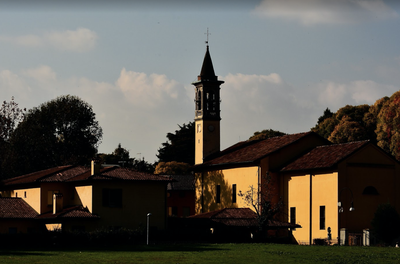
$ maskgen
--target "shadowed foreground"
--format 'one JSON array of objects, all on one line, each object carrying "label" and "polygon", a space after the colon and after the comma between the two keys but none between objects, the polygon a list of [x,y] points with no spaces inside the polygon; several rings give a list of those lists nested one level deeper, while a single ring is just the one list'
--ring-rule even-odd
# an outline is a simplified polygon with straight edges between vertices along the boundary
[{"label": "shadowed foreground", "polygon": [[75,264],[82,263],[117,263],[121,264],[128,263],[194,263],[198,264],[203,263],[365,263],[400,263],[400,248],[377,247],[319,246],[307,246],[272,244],[175,244],[171,243],[167,244],[146,246],[142,245],[137,245],[123,246],[93,249],[88,248],[84,249],[71,248],[67,249],[56,248],[49,250],[0,250],[0,258],[2,264],[9,263],[27,263],[31,264],[38,263],[44,264],[57,262],[66,264],[71,263]]}]

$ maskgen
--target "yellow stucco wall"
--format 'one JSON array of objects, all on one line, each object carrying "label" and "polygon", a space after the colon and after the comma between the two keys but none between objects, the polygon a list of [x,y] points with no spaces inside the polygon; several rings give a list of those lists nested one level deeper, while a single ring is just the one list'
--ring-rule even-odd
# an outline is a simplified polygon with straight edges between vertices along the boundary
[{"label": "yellow stucco wall", "polygon": [[[293,176],[288,175],[284,176],[286,184],[286,190],[287,196],[286,200],[288,217],[287,221],[291,220],[290,211],[291,206],[296,208],[296,224],[303,226],[293,231],[293,235],[299,244],[300,243],[309,244],[311,238],[311,244],[314,238],[327,238],[327,228],[331,227],[332,240],[336,238],[338,234],[337,225],[338,227],[337,216],[337,188],[338,184],[336,172],[332,173],[311,175],[310,174]],[[321,230],[320,227],[320,206],[325,206],[325,228]]]},{"label": "yellow stucco wall", "polygon": [[[195,123],[195,164],[199,164],[203,163],[203,158],[207,156],[220,150],[220,121],[200,120],[196,120]],[[212,125],[213,130],[208,129]]]},{"label": "yellow stucco wall", "polygon": [[77,205],[83,205],[85,208],[86,206],[91,213],[93,209],[92,206],[93,193],[91,185],[87,186],[76,186],[74,192],[75,190],[74,199],[74,204]]},{"label": "yellow stucco wall", "polygon": [[[97,182],[93,187],[93,194],[92,213],[100,215],[100,218],[92,228],[124,227],[133,229],[146,227],[147,213],[151,213],[150,226],[155,227],[160,230],[165,229],[166,219],[166,187],[164,183],[157,184],[153,182],[145,183],[147,182]],[[122,207],[103,207],[103,189],[122,189]]]},{"label": "yellow stucco wall", "polygon": [[[239,195],[240,190],[243,194],[251,188],[248,187],[253,186],[257,191],[258,185],[258,181],[259,167],[245,167],[243,168],[239,168],[211,171],[195,174],[196,184],[196,214],[227,208],[233,208],[252,207],[245,203],[243,199]],[[217,185],[220,185],[221,194],[220,197],[220,203],[216,203],[216,195]],[[233,184],[236,184],[236,203],[232,203]]]},{"label": "yellow stucco wall", "polygon": [[[350,232],[361,233],[363,229],[371,228],[371,221],[378,206],[383,203],[389,203],[396,207],[397,211],[400,212],[399,190],[400,176],[399,164],[392,159],[379,148],[370,144],[347,159],[339,164],[339,195],[338,199],[343,203],[344,211],[339,215],[341,228],[345,228]],[[379,194],[373,195],[363,194],[364,189],[369,186],[373,186]],[[352,200],[355,210],[351,212],[348,211]]]},{"label": "yellow stucco wall", "polygon": [[40,188],[29,188],[25,189],[18,189],[6,191],[3,192],[3,196],[6,197],[17,197],[21,198],[27,202],[37,213],[40,213]]}]

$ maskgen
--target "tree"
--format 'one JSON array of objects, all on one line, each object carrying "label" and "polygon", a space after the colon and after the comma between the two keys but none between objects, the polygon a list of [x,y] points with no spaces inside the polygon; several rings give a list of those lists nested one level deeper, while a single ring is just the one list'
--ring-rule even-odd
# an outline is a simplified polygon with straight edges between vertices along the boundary
[{"label": "tree", "polygon": [[344,143],[353,141],[370,139],[374,140],[376,137],[373,131],[374,124],[371,119],[370,105],[362,105],[356,106],[346,105],[338,110],[336,113],[332,113],[328,108],[325,110],[323,115],[319,117],[317,125],[311,129],[313,131],[334,143]]},{"label": "tree", "polygon": [[263,130],[260,132],[258,131],[253,134],[254,135],[250,137],[249,140],[261,140],[273,137],[286,135],[285,133],[271,129],[265,129],[267,130]]},{"label": "tree", "polygon": [[75,96],[66,95],[45,103],[28,111],[23,120],[14,131],[10,139],[12,153],[7,164],[11,164],[9,172],[10,175],[22,174],[55,166],[70,164],[82,164],[86,163],[96,155],[98,145],[101,141],[102,135],[102,130],[95,118],[95,114],[89,104]]},{"label": "tree", "polygon": [[154,171],[154,164],[151,164],[145,161],[144,158],[140,160],[134,158],[130,158],[130,156],[129,151],[122,147],[120,142],[117,148],[110,154],[106,154],[102,153],[97,155],[97,156],[101,161],[102,163],[119,165],[123,167],[132,168],[138,171],[153,173]]},{"label": "tree", "polygon": [[260,186],[255,186],[251,185],[248,190],[243,193],[240,189],[238,195],[238,196],[242,197],[247,206],[252,207],[256,213],[257,217],[259,232],[266,234],[269,228],[269,224],[281,210],[283,203],[281,199],[275,202],[273,200],[275,189],[275,185],[270,174],[266,172],[266,176],[262,176]]},{"label": "tree", "polygon": [[383,204],[379,205],[377,209],[371,222],[372,229],[372,233],[378,241],[378,242],[382,242],[389,245],[392,243],[393,239],[397,238],[400,234],[400,216],[396,210],[391,204],[387,203],[388,204]]},{"label": "tree", "polygon": [[376,131],[377,137],[377,144],[383,149],[387,152],[391,154],[398,160],[400,160],[400,90],[392,95],[389,99],[384,102],[378,115],[377,122],[377,127]]},{"label": "tree", "polygon": [[327,107],[325,111],[324,111],[323,115],[318,118],[318,120],[317,124],[321,124],[325,119],[333,117],[333,112],[330,112],[332,111],[328,108]]},{"label": "tree", "polygon": [[11,102],[4,101],[0,108],[0,179],[6,177],[5,173],[6,171],[2,168],[7,168],[8,164],[4,162],[7,158],[11,156],[10,149],[10,145],[9,140],[16,127],[22,120],[27,109],[20,109],[12,96]]},{"label": "tree", "polygon": [[19,109],[18,104],[14,101],[14,97],[13,96],[10,102],[8,102],[4,101],[0,109],[0,140],[5,141],[7,142],[16,127],[23,119],[24,114],[26,111],[26,109]]},{"label": "tree", "polygon": [[328,140],[334,143],[343,143],[355,141],[368,139],[368,135],[364,127],[359,123],[355,121],[352,121],[349,116],[344,116],[328,138]]},{"label": "tree", "polygon": [[191,166],[189,164],[181,162],[172,161],[170,162],[159,162],[155,168],[154,174],[174,175],[179,175],[188,174]]},{"label": "tree", "polygon": [[162,147],[158,151],[157,157],[159,158],[159,162],[167,162],[174,161],[187,163],[191,165],[195,164],[194,163],[195,143],[195,127],[194,122],[189,122],[188,124],[178,125],[180,130],[176,130],[175,133],[167,133],[168,142],[162,143]]}]

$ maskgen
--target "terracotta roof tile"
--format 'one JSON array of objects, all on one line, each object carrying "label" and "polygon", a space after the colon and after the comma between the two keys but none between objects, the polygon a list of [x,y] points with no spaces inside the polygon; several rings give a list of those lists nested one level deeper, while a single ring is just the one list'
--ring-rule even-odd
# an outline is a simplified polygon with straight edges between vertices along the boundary
[{"label": "terracotta roof tile", "polygon": [[172,175],[168,176],[172,179],[172,182],[168,183],[167,188],[167,190],[182,190],[180,191],[187,190],[195,190],[195,181],[193,173],[188,175]]},{"label": "terracotta roof tile", "polygon": [[304,133],[300,133],[269,138],[262,140],[246,141],[240,142],[226,149],[210,159],[202,164],[198,165],[198,167],[205,166],[227,164],[248,163],[252,163],[273,153],[297,141],[302,138],[312,134],[315,132],[306,132]]},{"label": "terracotta roof tile", "polygon": [[299,158],[282,169],[281,171],[295,171],[315,169],[330,168],[336,165],[341,161],[356,151],[364,146],[370,142],[368,141],[359,141],[355,142],[352,142],[340,144],[321,146],[315,148],[308,153]]},{"label": "terracotta roof tile", "polygon": [[23,199],[19,198],[0,198],[0,219],[32,219],[36,217],[38,215],[36,211],[26,203]]},{"label": "terracotta roof tile", "polygon": [[[257,227],[258,225],[257,216],[255,212],[248,208],[226,208],[219,210],[200,214],[192,216],[189,216],[189,219],[206,220],[213,221],[211,222],[222,224],[226,226],[247,227]],[[271,228],[299,228],[302,226],[298,225],[280,221],[274,220],[270,220],[267,225]]]},{"label": "terracotta roof tile", "polygon": [[86,172],[70,179],[67,181],[97,180],[115,180],[138,181],[154,181],[167,182],[171,181],[168,177],[142,172],[126,168],[121,168],[117,166],[113,166],[115,167],[110,167],[102,168],[99,174],[91,175],[90,169]]},{"label": "terracotta roof tile", "polygon": [[64,208],[55,214],[52,213],[54,212],[48,212],[40,215],[35,218],[39,219],[55,219],[76,218],[89,218],[96,219],[100,217],[91,213],[90,213],[88,209],[81,206],[72,206],[74,207]]},{"label": "terracotta roof tile", "polygon": [[5,180],[4,182],[4,186],[10,186],[24,184],[28,184],[46,182],[69,182],[73,181],[96,180],[123,180],[146,181],[157,181],[168,182],[171,180],[167,177],[161,176],[119,167],[118,166],[102,168],[99,174],[95,175],[91,175],[91,170],[89,167],[81,166],[61,166],[17,177]]},{"label": "terracotta roof tile", "polygon": [[5,186],[10,185],[24,184],[27,183],[39,182],[45,178],[58,175],[58,174],[62,174],[65,171],[72,167],[73,166],[59,166],[61,167],[56,167],[36,172],[16,177],[4,180],[3,182]]}]

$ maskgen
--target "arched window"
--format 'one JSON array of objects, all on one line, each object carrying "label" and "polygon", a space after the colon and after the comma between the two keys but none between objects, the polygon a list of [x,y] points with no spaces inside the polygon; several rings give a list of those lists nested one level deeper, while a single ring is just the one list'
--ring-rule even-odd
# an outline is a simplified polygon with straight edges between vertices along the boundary
[{"label": "arched window", "polygon": [[369,186],[365,187],[362,194],[365,195],[379,195],[379,194],[376,188],[372,186]]},{"label": "arched window", "polygon": [[201,92],[199,89],[197,96],[197,110],[201,110]]}]

